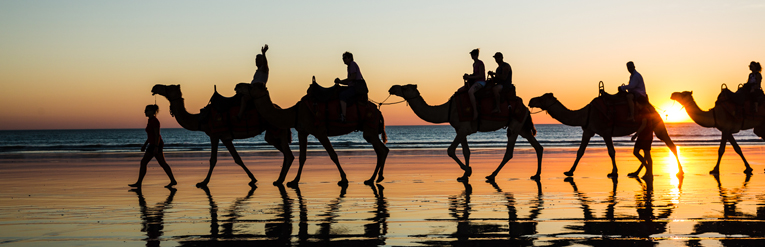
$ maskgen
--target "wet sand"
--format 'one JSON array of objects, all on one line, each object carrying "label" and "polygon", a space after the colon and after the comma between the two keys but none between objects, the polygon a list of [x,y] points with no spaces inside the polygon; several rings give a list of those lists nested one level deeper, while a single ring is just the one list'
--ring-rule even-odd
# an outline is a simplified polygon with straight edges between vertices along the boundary
[{"label": "wet sand", "polygon": [[[375,158],[372,151],[343,151],[338,154],[351,183],[346,187],[338,187],[339,173],[323,151],[310,152],[300,185],[294,188],[273,186],[271,182],[277,178],[282,158],[277,152],[244,152],[243,157],[248,167],[259,180],[257,189],[247,186],[248,178],[227,154],[221,154],[208,190],[196,188],[195,184],[205,177],[209,157],[204,153],[168,153],[167,158],[179,183],[172,191],[163,187],[168,181],[162,169],[153,160],[141,191],[129,191],[127,184],[136,180],[140,154],[46,155],[1,155],[0,163],[0,244],[7,246],[187,246],[288,245],[312,246],[341,245],[519,245],[668,245],[672,246],[765,245],[765,146],[751,146],[742,148],[754,170],[754,176],[745,177],[743,162],[729,146],[723,159],[720,176],[708,175],[717,160],[717,147],[681,147],[680,152],[685,172],[683,179],[676,178],[674,159],[665,147],[653,147],[655,178],[651,181],[626,177],[640,164],[626,147],[617,149],[618,179],[609,179],[610,163],[605,148],[589,148],[572,179],[567,179],[562,173],[572,165],[576,150],[572,148],[546,148],[541,181],[529,180],[537,168],[533,149],[518,149],[493,184],[483,181],[499,163],[504,150],[476,150],[471,154],[472,177],[468,183],[456,182],[462,171],[442,150],[392,150],[385,167],[385,181],[376,186],[363,185],[374,169]],[[288,175],[288,182],[297,172],[297,160]]]}]

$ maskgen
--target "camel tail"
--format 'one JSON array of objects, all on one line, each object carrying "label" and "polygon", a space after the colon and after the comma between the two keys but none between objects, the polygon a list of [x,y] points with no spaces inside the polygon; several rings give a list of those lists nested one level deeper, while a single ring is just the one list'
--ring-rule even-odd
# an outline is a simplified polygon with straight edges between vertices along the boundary
[{"label": "camel tail", "polygon": [[527,112],[526,120],[525,121],[523,125],[523,130],[526,131],[530,131],[532,135],[532,136],[536,136],[537,132],[533,123],[530,113]]},{"label": "camel tail", "polygon": [[379,128],[382,135],[382,140],[384,144],[387,144],[388,139],[387,136],[385,129],[384,117],[380,112],[380,119]]}]

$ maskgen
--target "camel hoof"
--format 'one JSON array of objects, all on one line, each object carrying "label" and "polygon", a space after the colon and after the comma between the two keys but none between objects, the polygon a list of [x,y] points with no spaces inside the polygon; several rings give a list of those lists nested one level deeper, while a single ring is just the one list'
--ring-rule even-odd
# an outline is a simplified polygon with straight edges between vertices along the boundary
[{"label": "camel hoof", "polygon": [[276,180],[278,181],[274,181],[272,184],[276,186],[281,185],[283,184],[283,180]]},{"label": "camel hoof", "polygon": [[643,181],[644,180],[648,180],[649,181],[653,179],[654,178],[653,174],[644,174],[644,176],[642,176]]},{"label": "camel hoof", "polygon": [[299,181],[294,181],[294,180],[289,182],[288,181],[287,186],[291,188],[295,188],[298,187]]},{"label": "camel hoof", "polygon": [[376,183],[379,183],[383,181],[384,179],[384,177],[383,176],[379,176],[377,180],[376,179]]},{"label": "camel hoof", "polygon": [[711,175],[719,175],[719,170],[713,170],[708,173]]},{"label": "camel hoof", "polygon": [[564,172],[564,176],[565,175],[569,177],[573,176],[575,174],[571,171],[566,171],[568,172]]},{"label": "camel hoof", "polygon": [[495,175],[490,175],[485,177],[487,182],[494,182],[495,180]]},{"label": "camel hoof", "polygon": [[573,182],[574,178],[573,180],[573,177],[566,177],[564,180],[564,182],[569,182],[569,183]]},{"label": "camel hoof", "polygon": [[248,183],[248,184],[250,187],[257,188],[256,183],[256,181],[254,180]]},{"label": "camel hoof", "polygon": [[347,186],[348,184],[348,180],[345,179],[340,181],[337,183],[339,186]]},{"label": "camel hoof", "polygon": [[373,185],[374,183],[372,179],[368,179],[370,180],[365,180],[363,183],[366,185]]},{"label": "camel hoof", "polygon": [[471,167],[467,167],[465,170],[465,172],[464,176],[466,177],[470,177],[472,174],[472,169]]},{"label": "camel hoof", "polygon": [[633,178],[638,177],[639,173],[637,172],[633,172],[631,173],[627,173],[629,174],[626,176],[631,177]]},{"label": "camel hoof", "polygon": [[743,172],[748,175],[752,175],[753,173],[752,174],[753,169],[752,168],[748,168]]},{"label": "camel hoof", "polygon": [[618,173],[614,172],[611,173],[606,176],[610,178],[614,178],[618,177]]},{"label": "camel hoof", "polygon": [[469,177],[465,176],[461,177],[458,177],[457,180],[459,182],[465,182],[469,181]]},{"label": "camel hoof", "polygon": [[540,180],[541,178],[539,174],[536,175],[532,176],[529,178],[532,180]]},{"label": "camel hoof", "polygon": [[207,187],[208,182],[200,182],[196,184],[196,187],[199,188]]}]

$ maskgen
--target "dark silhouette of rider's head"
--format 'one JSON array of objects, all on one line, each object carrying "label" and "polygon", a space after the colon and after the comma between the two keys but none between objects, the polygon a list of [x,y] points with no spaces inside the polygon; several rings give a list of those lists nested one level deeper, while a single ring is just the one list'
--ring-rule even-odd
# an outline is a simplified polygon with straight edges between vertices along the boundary
[{"label": "dark silhouette of rider's head", "polygon": [[354,61],[353,54],[347,51],[344,54],[343,52],[342,58],[345,64],[349,64],[349,63]]},{"label": "dark silhouette of rider's head", "polygon": [[751,71],[754,73],[760,73],[762,69],[760,63],[758,62],[752,61],[749,66]]},{"label": "dark silhouette of rider's head", "polygon": [[630,73],[634,73],[636,70],[635,71],[635,66],[633,62],[632,61],[628,61],[626,65],[628,70]]},{"label": "dark silhouette of rider's head", "polygon": [[492,56],[496,59],[494,60],[499,64],[501,64],[503,61],[503,54],[500,52],[496,52],[494,56]]},{"label": "dark silhouette of rider's head", "polygon": [[478,59],[479,53],[479,49],[477,48],[475,49],[474,49],[470,52],[471,58],[475,60]]}]

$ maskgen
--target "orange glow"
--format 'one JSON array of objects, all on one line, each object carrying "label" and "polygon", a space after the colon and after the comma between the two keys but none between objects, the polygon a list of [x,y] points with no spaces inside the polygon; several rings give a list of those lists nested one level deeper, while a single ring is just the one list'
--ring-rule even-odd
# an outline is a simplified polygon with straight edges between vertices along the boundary
[{"label": "orange glow", "polygon": [[664,122],[676,123],[681,122],[692,122],[685,109],[682,105],[676,102],[670,100],[660,106],[656,107],[657,112],[660,114]]}]

